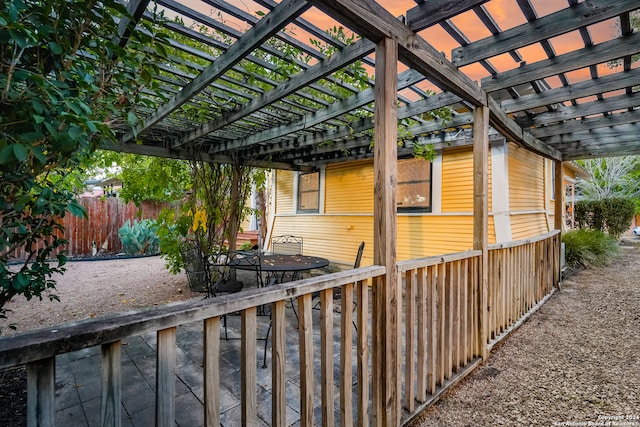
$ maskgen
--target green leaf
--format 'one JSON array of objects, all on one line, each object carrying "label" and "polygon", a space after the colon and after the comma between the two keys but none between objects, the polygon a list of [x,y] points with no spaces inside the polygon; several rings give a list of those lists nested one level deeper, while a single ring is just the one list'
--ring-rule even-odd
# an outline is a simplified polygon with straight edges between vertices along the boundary
[{"label": "green leaf", "polygon": [[21,144],[13,144],[13,152],[18,161],[23,162],[27,159],[28,153],[28,152],[25,146]]},{"label": "green leaf", "polygon": [[34,122],[37,124],[44,122],[45,118],[43,116],[37,115],[33,115]]},{"label": "green leaf", "polygon": [[66,209],[73,215],[77,217],[83,218],[87,218],[87,214],[84,208],[80,205],[77,202],[73,201],[66,206]]},{"label": "green leaf", "polygon": [[62,54],[63,51],[61,46],[58,43],[54,42],[50,42],[49,45],[50,50],[54,55],[58,55]]},{"label": "green leaf", "polygon": [[14,158],[14,154],[12,145],[6,145],[0,152],[0,163],[2,164],[7,163]]},{"label": "green leaf", "polygon": [[132,127],[134,127],[137,123],[137,118],[135,114],[131,111],[130,110],[127,114],[127,118],[128,124]]},{"label": "green leaf", "polygon": [[46,162],[46,156],[45,156],[41,147],[38,147],[30,146],[30,150],[32,153],[34,157],[40,164],[44,165]]},{"label": "green leaf", "polygon": [[76,140],[83,136],[85,131],[81,128],[77,126],[71,126],[69,129],[68,133],[71,138],[71,139]]}]

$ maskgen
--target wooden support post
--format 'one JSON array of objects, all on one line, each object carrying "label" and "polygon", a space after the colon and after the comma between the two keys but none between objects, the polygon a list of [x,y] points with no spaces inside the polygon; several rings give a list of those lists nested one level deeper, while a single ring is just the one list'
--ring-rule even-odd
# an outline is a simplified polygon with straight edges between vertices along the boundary
[{"label": "wooden support post", "polygon": [[119,427],[121,423],[121,341],[114,342],[102,345],[102,380],[101,413],[101,420],[102,426],[110,426]]},{"label": "wooden support post", "polygon": [[374,203],[374,264],[386,266],[386,275],[377,279],[372,291],[373,297],[373,353],[372,357],[373,373],[373,424],[377,426],[397,426],[400,422],[400,396],[399,323],[398,285],[396,263],[396,198],[397,176],[397,74],[398,48],[396,40],[385,38],[376,44],[375,91]]},{"label": "wooden support post", "polygon": [[489,108],[480,105],[474,109],[474,132],[473,153],[474,175],[474,215],[473,226],[474,232],[473,245],[474,249],[483,251],[479,268],[480,279],[479,288],[480,295],[479,338],[479,354],[485,360],[488,355],[487,349],[488,339],[488,317],[489,311],[495,309],[489,305],[488,290],[488,142]]},{"label": "wooden support post", "polygon": [[205,416],[205,427],[212,427],[220,425],[220,365],[219,361],[220,353],[220,317],[212,317],[204,320],[203,324],[204,332],[204,382]]},{"label": "wooden support post", "polygon": [[171,327],[157,332],[157,353],[156,358],[157,362],[156,371],[156,426],[161,427],[169,427],[175,425],[175,386],[176,380],[175,376],[176,358],[176,327]]},{"label": "wooden support post", "polygon": [[55,357],[51,357],[37,361],[27,363],[27,426],[54,426],[54,420],[55,380]]},{"label": "wooden support post", "polygon": [[[562,231],[565,223],[564,215],[565,211],[565,189],[564,184],[563,161],[555,161],[555,192],[556,196],[555,203],[555,229]],[[554,245],[554,250],[550,251],[554,255],[553,260],[549,260],[552,266],[553,270],[552,278],[554,287],[559,286],[559,279],[561,276],[561,241],[560,239],[556,245],[556,240],[551,239],[547,244]],[[574,211],[572,208],[572,216]]]},{"label": "wooden support post", "polygon": [[563,165],[563,161],[555,161],[555,185],[554,192],[555,190],[554,223],[554,229],[561,230],[563,229],[564,220],[565,194],[564,186]]}]

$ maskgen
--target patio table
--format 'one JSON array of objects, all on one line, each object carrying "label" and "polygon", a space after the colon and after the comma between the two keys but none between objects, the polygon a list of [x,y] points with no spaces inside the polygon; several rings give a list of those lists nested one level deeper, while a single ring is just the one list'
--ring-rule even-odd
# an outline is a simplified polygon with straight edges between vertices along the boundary
[{"label": "patio table", "polygon": [[[324,267],[330,264],[329,260],[320,257],[304,255],[274,254],[268,254],[266,255],[259,255],[261,271],[266,273],[270,278],[275,278],[278,283],[283,283],[287,273],[291,273],[290,280],[297,280],[302,272]],[[256,266],[240,257],[236,257],[228,265],[232,268],[243,270],[255,270]]]}]

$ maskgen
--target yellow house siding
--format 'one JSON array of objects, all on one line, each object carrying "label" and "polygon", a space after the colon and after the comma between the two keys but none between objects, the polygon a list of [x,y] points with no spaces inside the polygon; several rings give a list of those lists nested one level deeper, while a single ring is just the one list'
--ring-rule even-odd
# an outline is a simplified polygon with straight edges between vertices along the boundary
[{"label": "yellow house siding", "polygon": [[325,172],[325,213],[329,214],[340,213],[369,213],[373,211],[374,198],[373,197],[373,161],[341,163],[336,165],[327,165]]},{"label": "yellow house siding", "polygon": [[372,214],[364,215],[315,215],[289,215],[276,217],[272,237],[284,234],[291,234],[303,238],[303,250],[304,254],[323,257],[332,261],[352,265],[355,260],[357,250],[361,241],[366,241],[365,249],[361,263],[362,266],[371,265],[373,258],[373,218]]},{"label": "yellow house siding", "polygon": [[[473,212],[473,153],[471,148],[464,148],[460,149],[445,150],[443,153],[442,172],[442,213],[452,213]],[[491,195],[491,175],[489,172],[489,177],[488,194]],[[492,202],[489,196],[488,205],[489,212],[492,208]],[[491,171],[491,158],[489,157],[488,171]]]},{"label": "yellow house siding", "polygon": [[286,213],[294,213],[294,194],[293,190],[294,186],[294,179],[295,173],[291,171],[277,170],[276,173],[276,183],[277,189],[275,201],[275,214]]},{"label": "yellow house siding", "polygon": [[[398,259],[402,260],[462,251],[473,249],[473,217],[469,215],[446,215],[444,216],[399,216],[397,229],[398,233],[397,247],[398,251]],[[490,217],[489,226],[490,243],[494,243],[493,221]]]},{"label": "yellow house siding", "polygon": [[509,186],[510,208],[511,212],[538,210],[544,210],[545,184],[545,171],[543,158],[513,144],[509,144],[509,159],[508,163],[509,171]]},{"label": "yellow house siding", "polygon": [[533,214],[511,215],[512,235],[512,239],[515,240],[524,239],[546,233],[549,231],[546,218],[544,213],[531,213]]}]

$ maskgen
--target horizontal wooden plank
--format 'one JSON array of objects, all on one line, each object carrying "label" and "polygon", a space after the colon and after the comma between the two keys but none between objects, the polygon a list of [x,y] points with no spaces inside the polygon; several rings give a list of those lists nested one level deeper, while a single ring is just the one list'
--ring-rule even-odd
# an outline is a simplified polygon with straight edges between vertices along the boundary
[{"label": "horizontal wooden plank", "polygon": [[398,272],[401,273],[409,270],[442,264],[477,257],[481,255],[483,251],[477,250],[471,250],[463,252],[422,258],[403,261],[397,263]]},{"label": "horizontal wooden plank", "polygon": [[509,242],[489,245],[488,247],[489,251],[494,250],[512,248],[525,245],[534,243],[548,239],[556,235],[561,233],[560,230],[553,230],[553,231],[531,238],[525,239]]}]

